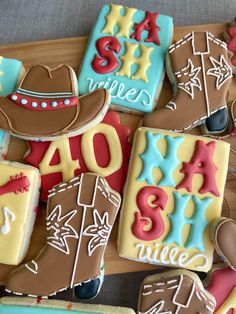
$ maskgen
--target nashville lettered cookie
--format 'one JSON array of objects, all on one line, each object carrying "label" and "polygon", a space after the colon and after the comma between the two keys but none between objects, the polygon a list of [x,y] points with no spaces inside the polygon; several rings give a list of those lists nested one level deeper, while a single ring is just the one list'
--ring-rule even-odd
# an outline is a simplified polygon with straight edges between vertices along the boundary
[{"label": "nashville lettered cookie", "polygon": [[59,292],[76,286],[89,284],[91,280],[98,279],[99,283],[92,295],[88,288],[86,293],[81,293],[83,298],[95,297],[99,291],[103,282],[104,270],[104,252],[120,205],[121,199],[119,194],[111,189],[104,178],[96,174],[86,173],[72,179],[66,183],[62,183],[56,186],[49,192],[47,208],[46,227],[47,235],[46,244],[39,254],[31,261],[14,270],[9,276],[6,282],[6,291],[20,295],[24,294],[33,297],[39,296],[44,297],[54,295]]},{"label": "nashville lettered cookie", "polygon": [[161,90],[164,76],[164,62],[167,50],[172,41],[173,27],[173,22],[171,17],[162,15],[157,12],[142,11],[134,8],[129,8],[121,5],[107,4],[102,7],[92,32],[78,76],[79,86],[81,94],[86,94],[102,87],[107,89],[110,93],[112,99],[111,103],[112,107],[121,111],[136,112],[143,113],[152,111],[156,104],[156,99],[159,95]]},{"label": "nashville lettered cookie", "polygon": [[101,122],[108,109],[110,101],[109,92],[105,89],[100,89],[88,95],[78,97],[78,89],[76,76],[72,68],[66,65],[61,65],[53,69],[47,67],[42,65],[34,65],[28,71],[23,78],[16,92],[5,97],[0,97],[0,129],[20,138],[31,140],[54,140],[62,136],[70,137],[81,134]]},{"label": "nashville lettered cookie", "polygon": [[223,265],[219,265],[214,267],[210,274],[208,278],[208,284],[207,289],[215,298],[217,304],[215,314],[234,314],[236,309],[236,272],[230,268]]},{"label": "nashville lettered cookie", "polygon": [[227,108],[226,99],[232,76],[232,71],[231,67],[228,63],[228,55],[226,43],[218,39],[208,32],[191,32],[177,42],[169,47],[169,54],[167,60],[167,72],[174,89],[174,98],[163,108],[145,116],[143,120],[143,126],[183,132],[193,128],[198,125],[202,125],[206,120],[206,126],[209,133],[222,132],[225,128],[227,123],[226,106]]},{"label": "nashville lettered cookie", "polygon": [[122,194],[123,188],[126,178],[131,149],[131,145],[129,141],[130,130],[128,126],[120,124],[119,114],[115,112],[108,112],[101,123],[83,134],[69,139],[65,138],[51,142],[43,142],[29,141],[29,150],[25,158],[26,162],[36,167],[40,170],[42,182],[40,200],[47,201],[48,192],[53,186],[63,181],[67,181],[82,173],[89,172],[93,172],[98,173],[104,176],[112,188]]},{"label": "nashville lettered cookie", "polygon": [[228,163],[229,147],[227,143],[204,137],[199,137],[187,134],[180,134],[156,129],[138,128],[135,136],[122,207],[119,230],[119,256],[134,260],[154,264],[189,269],[197,271],[208,272],[212,265],[213,255],[213,247],[210,237],[210,224],[221,215],[222,206]]},{"label": "nashville lettered cookie", "polygon": [[66,301],[52,300],[39,299],[35,300],[30,298],[9,297],[5,297],[0,300],[0,314],[75,314],[73,313],[82,314],[135,314],[133,310],[128,308],[100,305],[84,304],[74,303]]},{"label": "nashville lettered cookie", "polygon": [[[13,59],[5,58],[1,56],[0,57],[0,96],[6,96],[16,90],[18,82],[22,77],[24,73],[24,67],[21,61]],[[9,134],[2,131],[0,131],[0,156],[4,157],[6,155],[8,148],[10,138]]]},{"label": "nashville lettered cookie", "polygon": [[162,314],[166,313],[171,314],[213,314],[216,306],[215,298],[210,293],[205,290],[201,281],[197,275],[192,272],[184,270],[174,270],[163,273],[147,277],[143,282],[140,289],[138,308],[138,314]]},{"label": "nashville lettered cookie", "polygon": [[11,265],[19,265],[25,257],[29,247],[30,239],[34,224],[39,197],[40,177],[38,169],[31,166],[15,162],[5,161],[1,161],[0,164],[0,239],[0,263]]},{"label": "nashville lettered cookie", "polygon": [[230,218],[221,217],[214,222],[211,227],[211,237],[215,248],[217,252],[222,258],[232,269],[236,271],[236,248],[235,244],[236,234],[236,221]]}]

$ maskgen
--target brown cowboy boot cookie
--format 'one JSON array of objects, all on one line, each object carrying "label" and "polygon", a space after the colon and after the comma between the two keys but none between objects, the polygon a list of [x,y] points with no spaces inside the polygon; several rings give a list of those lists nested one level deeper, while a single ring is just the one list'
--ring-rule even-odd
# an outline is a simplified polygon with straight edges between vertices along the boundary
[{"label": "brown cowboy boot cookie", "polygon": [[49,296],[66,289],[71,288],[82,283],[102,276],[101,269],[105,249],[121,202],[120,195],[111,189],[103,177],[95,174],[86,173],[74,178],[67,183],[62,183],[56,186],[49,192],[47,209],[48,213],[46,220],[47,242],[45,246],[36,258],[30,262],[18,268],[11,273],[6,284],[7,291],[13,292],[16,294],[25,294],[31,296]]},{"label": "brown cowboy boot cookie", "polygon": [[[169,54],[167,58],[167,70],[170,79],[174,87],[174,97],[165,107],[147,115],[143,119],[144,126],[183,132],[203,123],[208,118],[219,111],[226,108],[226,95],[231,82],[232,70],[228,63],[227,47],[225,43],[216,38],[210,32],[191,32],[173,45],[169,47]],[[217,125],[213,129],[217,130]],[[223,127],[218,126],[219,130]]]},{"label": "brown cowboy boot cookie", "polygon": [[35,140],[54,140],[59,137],[64,135],[69,137],[81,134],[98,124],[102,120],[108,109],[110,101],[109,93],[104,89],[100,89],[87,95],[78,97],[77,79],[72,68],[65,65],[61,65],[53,69],[40,65],[36,65],[31,67],[24,77],[17,91],[5,97],[0,97],[0,129],[20,138]]},{"label": "brown cowboy boot cookie", "polygon": [[214,297],[208,292],[204,288],[198,276],[192,272],[184,270],[174,270],[159,274],[147,277],[142,284],[140,291],[138,309],[138,314],[209,314],[213,313],[216,305]]},{"label": "brown cowboy boot cookie", "polygon": [[230,218],[222,217],[214,221],[214,222],[211,227],[211,236],[215,249],[218,254],[232,269],[236,271],[236,250],[235,246],[236,230],[236,221]]}]

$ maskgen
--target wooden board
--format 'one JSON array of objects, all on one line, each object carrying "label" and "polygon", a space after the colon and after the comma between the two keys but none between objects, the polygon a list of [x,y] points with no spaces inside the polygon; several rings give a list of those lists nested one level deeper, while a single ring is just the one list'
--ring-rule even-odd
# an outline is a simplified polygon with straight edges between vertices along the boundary
[{"label": "wooden board", "polygon": [[[0,46],[0,55],[5,57],[21,59],[26,67],[36,63],[44,64],[50,67],[54,67],[62,63],[72,66],[77,72],[87,44],[87,37],[82,37],[78,38],[74,38],[35,42],[11,45],[4,46]],[[106,274],[111,274],[145,270],[154,269],[158,266],[130,261],[119,257],[117,251],[117,244],[116,246],[118,225],[116,222],[106,251],[105,262]],[[45,204],[40,205],[28,255],[26,260],[32,260],[43,246],[46,238],[45,227]],[[187,34],[192,31],[207,31],[211,32],[217,37],[222,38],[222,32],[225,30],[226,24],[214,24],[210,25],[204,25],[188,27],[175,28],[174,36],[174,40],[178,40]],[[230,211],[225,207],[224,214],[229,215],[236,219],[236,181],[231,179],[227,182],[225,195]],[[21,161],[23,156],[27,149],[26,143],[22,140],[12,138],[7,159]],[[164,87],[158,102],[157,106],[160,107],[167,103],[172,96],[171,84],[165,79]],[[129,125],[133,133],[138,124],[140,117],[133,115],[125,114],[121,114],[121,122]],[[0,265],[0,282],[4,282],[5,278],[12,267]],[[236,80],[234,77],[229,94],[229,101],[236,97]]]}]

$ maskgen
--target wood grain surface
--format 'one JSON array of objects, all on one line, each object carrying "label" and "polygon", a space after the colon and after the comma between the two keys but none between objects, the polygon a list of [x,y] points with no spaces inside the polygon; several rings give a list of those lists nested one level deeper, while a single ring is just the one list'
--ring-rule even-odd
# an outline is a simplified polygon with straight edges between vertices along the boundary
[{"label": "wood grain surface", "polygon": [[[14,58],[22,60],[26,68],[33,64],[43,64],[53,68],[63,63],[72,66],[77,72],[87,44],[87,37],[81,37],[79,38],[72,38],[46,41],[34,42],[4,46],[0,46],[0,54],[4,57]],[[154,269],[158,267],[148,264],[135,262],[123,259],[118,256],[116,243],[117,237],[118,224],[116,222],[106,251],[105,262],[106,274],[111,274],[147,270]],[[29,251],[26,260],[32,259],[38,253],[45,243],[46,236],[45,227],[45,221],[46,205],[42,203],[39,208]],[[226,201],[224,204],[223,214],[231,217],[236,218],[236,181],[233,175],[229,174],[225,192],[225,197]],[[178,40],[187,34],[192,31],[207,31],[211,32],[217,37],[222,38],[222,34],[226,27],[226,24],[213,24],[209,25],[204,25],[188,27],[175,28],[174,35],[174,40]],[[6,159],[21,161],[27,149],[25,141],[16,138],[11,138],[9,151]],[[156,107],[162,107],[172,96],[172,90],[170,84],[166,78],[165,80],[162,92]],[[140,117],[128,114],[120,114],[121,122],[130,126],[133,134],[139,122]],[[6,277],[12,267],[0,265],[0,282],[4,283]],[[234,78],[230,89],[228,101],[230,101],[236,97],[236,79]],[[200,130],[196,129],[191,132],[198,134]]]}]

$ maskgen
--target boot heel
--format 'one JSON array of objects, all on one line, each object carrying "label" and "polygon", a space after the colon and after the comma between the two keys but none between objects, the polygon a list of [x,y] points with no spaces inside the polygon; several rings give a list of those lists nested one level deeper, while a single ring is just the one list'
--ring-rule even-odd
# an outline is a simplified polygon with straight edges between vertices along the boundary
[{"label": "boot heel", "polygon": [[223,133],[226,129],[228,125],[229,121],[228,114],[228,110],[227,108],[223,108],[210,116],[210,117],[206,119],[204,124],[201,127],[203,133],[206,134],[219,134]]}]

